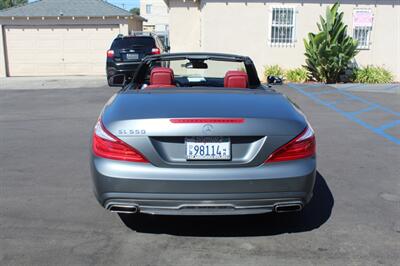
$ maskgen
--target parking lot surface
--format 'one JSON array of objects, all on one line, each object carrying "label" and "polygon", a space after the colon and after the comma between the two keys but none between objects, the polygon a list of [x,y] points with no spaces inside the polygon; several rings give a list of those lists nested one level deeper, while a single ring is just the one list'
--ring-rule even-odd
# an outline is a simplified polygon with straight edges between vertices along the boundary
[{"label": "parking lot surface", "polygon": [[110,213],[100,207],[93,196],[88,161],[91,130],[104,103],[117,90],[108,87],[63,89],[21,90],[0,89],[0,265],[81,265],[85,264],[120,265],[347,265],[399,265],[400,257],[400,133],[399,125],[400,95],[374,92],[339,91],[332,87],[318,85],[308,86],[295,84],[274,87],[296,102],[307,115],[316,131],[318,146],[318,176],[313,200],[301,213],[228,217],[169,217],[145,216],[135,219]]}]

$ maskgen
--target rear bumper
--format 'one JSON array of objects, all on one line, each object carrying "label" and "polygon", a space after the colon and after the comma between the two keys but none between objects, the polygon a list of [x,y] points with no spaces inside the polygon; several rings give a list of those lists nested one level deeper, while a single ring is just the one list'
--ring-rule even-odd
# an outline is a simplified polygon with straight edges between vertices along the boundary
[{"label": "rear bumper", "polygon": [[111,76],[118,74],[129,74],[133,75],[134,73],[137,69],[141,62],[141,61],[133,62],[122,62],[118,63],[114,62],[107,62],[106,72],[108,77]]},{"label": "rear bumper", "polygon": [[213,215],[265,213],[273,211],[278,205],[289,204],[298,204],[302,206],[308,203],[311,198],[315,180],[316,166],[315,157],[291,162],[268,164],[255,167],[231,168],[164,168],[156,167],[150,164],[121,162],[92,156],[91,167],[95,195],[100,204],[109,210],[113,205],[136,206],[142,213],[174,215]]}]

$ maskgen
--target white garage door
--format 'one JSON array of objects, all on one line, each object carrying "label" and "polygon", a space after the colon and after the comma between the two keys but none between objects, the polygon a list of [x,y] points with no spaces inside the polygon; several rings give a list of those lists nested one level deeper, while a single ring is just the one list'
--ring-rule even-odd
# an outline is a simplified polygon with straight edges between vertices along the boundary
[{"label": "white garage door", "polygon": [[7,52],[8,70],[10,76],[35,76],[58,75],[101,75],[105,74],[105,70],[106,52],[109,48],[113,39],[119,34],[119,25],[97,26],[80,26],[72,25],[70,26],[13,26],[5,27],[6,45]]}]

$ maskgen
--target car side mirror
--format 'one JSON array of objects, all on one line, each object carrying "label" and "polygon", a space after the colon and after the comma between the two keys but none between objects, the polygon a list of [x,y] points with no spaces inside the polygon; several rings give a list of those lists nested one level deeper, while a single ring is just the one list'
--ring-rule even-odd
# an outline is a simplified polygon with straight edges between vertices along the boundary
[{"label": "car side mirror", "polygon": [[167,45],[165,48],[166,51],[169,52],[171,48],[171,47]]},{"label": "car side mirror", "polygon": [[127,83],[127,79],[125,75],[123,74],[118,74],[111,76],[108,80],[108,85],[111,87],[122,87]]}]

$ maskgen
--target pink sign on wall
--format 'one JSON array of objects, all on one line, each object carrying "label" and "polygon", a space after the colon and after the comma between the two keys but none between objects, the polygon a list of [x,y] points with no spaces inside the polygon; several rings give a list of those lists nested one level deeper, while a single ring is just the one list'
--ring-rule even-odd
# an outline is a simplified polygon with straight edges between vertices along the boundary
[{"label": "pink sign on wall", "polygon": [[355,10],[353,16],[353,26],[356,27],[372,27],[373,21],[373,15],[371,11],[369,10]]}]

